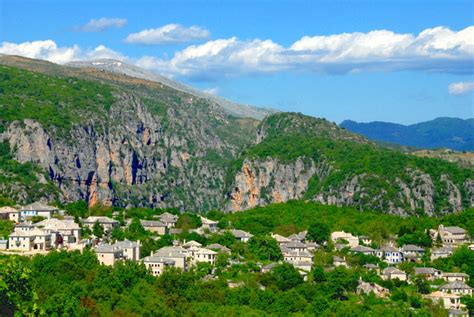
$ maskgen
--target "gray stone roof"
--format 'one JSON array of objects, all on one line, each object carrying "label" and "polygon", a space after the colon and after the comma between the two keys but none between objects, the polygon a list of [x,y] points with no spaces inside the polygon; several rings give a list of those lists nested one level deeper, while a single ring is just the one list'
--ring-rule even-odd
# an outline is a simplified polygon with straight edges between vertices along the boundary
[{"label": "gray stone roof", "polygon": [[462,234],[466,233],[465,229],[461,228],[457,226],[447,226],[449,227],[444,227],[444,230],[449,232],[453,234]]},{"label": "gray stone roof", "polygon": [[101,224],[116,224],[120,223],[116,220],[108,217],[102,216],[91,216],[83,220],[83,223],[91,224],[92,223],[98,222]]},{"label": "gray stone roof", "polygon": [[141,225],[144,227],[166,227],[166,224],[162,223],[164,222],[158,221],[144,220],[140,220]]},{"label": "gray stone roof", "polygon": [[114,246],[106,243],[98,245],[93,250],[97,253],[113,253],[122,252],[122,249],[119,247]]},{"label": "gray stone roof", "polygon": [[236,229],[232,229],[231,232],[236,238],[252,238],[253,236],[253,235],[245,231]]},{"label": "gray stone roof", "polygon": [[370,252],[374,252],[375,250],[369,247],[364,246],[361,245],[351,248],[351,251],[354,252],[363,253]]},{"label": "gray stone roof", "polygon": [[153,255],[151,256],[145,257],[143,260],[143,262],[164,263],[162,264],[171,265],[175,265],[175,261],[169,258],[157,255]]},{"label": "gray stone roof", "polygon": [[58,210],[58,208],[51,206],[43,204],[40,202],[36,202],[29,205],[24,206],[20,209],[23,211],[54,211]]},{"label": "gray stone roof", "polygon": [[402,251],[407,252],[423,252],[424,250],[424,248],[415,245],[409,244],[408,244],[403,246],[402,247]]},{"label": "gray stone roof", "polygon": [[470,289],[472,290],[473,288],[466,284],[460,281],[454,281],[452,282],[451,282],[441,286],[440,289],[442,290],[447,289],[445,290],[462,289]]},{"label": "gray stone roof", "polygon": [[383,272],[384,275],[391,274],[407,274],[403,271],[402,271],[395,267],[388,267],[384,269]]},{"label": "gray stone roof", "polygon": [[123,240],[125,241],[120,241],[116,242],[113,246],[115,247],[126,248],[133,248],[138,247],[141,245],[137,242],[128,240]]},{"label": "gray stone roof", "polygon": [[415,273],[416,275],[425,274],[436,274],[434,273],[439,272],[439,270],[429,267],[416,267],[415,269]]}]

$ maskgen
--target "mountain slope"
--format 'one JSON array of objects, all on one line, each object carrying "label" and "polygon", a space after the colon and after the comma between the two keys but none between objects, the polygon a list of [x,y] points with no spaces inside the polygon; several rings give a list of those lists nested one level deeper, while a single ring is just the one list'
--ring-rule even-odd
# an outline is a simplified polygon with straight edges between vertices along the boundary
[{"label": "mountain slope", "polygon": [[259,108],[252,106],[238,104],[217,96],[203,92],[188,86],[182,84],[160,75],[123,62],[103,59],[104,60],[84,61],[71,62],[66,65],[73,67],[86,68],[93,68],[110,72],[127,75],[128,76],[164,84],[174,89],[194,96],[200,98],[208,99],[214,102],[223,108],[228,114],[239,117],[248,117],[256,119],[262,119],[269,114],[277,112],[276,110],[263,108]]},{"label": "mountain slope", "polygon": [[474,151],[474,119],[442,118],[438,118],[433,120],[407,126],[398,124],[383,122],[359,123],[353,121],[347,120],[341,123],[341,126],[350,131],[364,135],[370,139],[385,142],[397,143],[402,145],[433,149],[434,148],[447,148],[460,151]]},{"label": "mountain slope", "polygon": [[291,113],[282,113],[266,118],[259,127],[257,131],[266,131],[264,136],[257,137],[259,143],[247,149],[234,164],[226,179],[229,201],[226,208],[232,211],[248,209],[260,205],[297,199],[313,200],[328,204],[356,206],[362,209],[371,209],[401,215],[423,213],[430,215],[461,210],[474,204],[474,171],[437,159],[427,159],[409,155],[374,144],[361,137],[322,120]]},{"label": "mountain slope", "polygon": [[[76,68],[17,57],[0,56],[0,141],[4,146],[6,160],[0,161],[0,169],[7,170],[10,160],[18,163],[17,173],[24,167],[36,178],[9,176],[8,188],[0,185],[0,196],[9,196],[21,204],[43,197],[48,200],[58,199],[63,201],[86,200],[91,205],[99,203],[126,206],[176,208],[187,210],[227,209],[233,211],[294,199],[318,201],[327,204],[355,206],[361,210],[373,209],[383,212],[403,215],[424,213],[430,215],[457,211],[474,205],[474,171],[437,159],[420,158],[381,146],[325,120],[293,113],[279,113],[268,116],[262,121],[229,115],[220,105],[206,98],[200,98],[159,83],[93,68]],[[36,183],[44,184],[45,188],[30,193]],[[54,182],[54,191],[49,190]]]},{"label": "mountain slope", "polygon": [[[230,116],[214,103],[197,98],[163,85],[125,76],[91,70],[80,70],[32,60],[2,57],[0,61],[4,64],[17,63],[43,72],[33,72],[11,66],[0,66],[0,109],[3,114],[0,118],[0,141],[8,142],[15,158],[20,163],[35,162],[45,170],[62,192],[62,200],[86,199],[92,205],[98,202],[107,204],[202,209],[216,208],[223,203],[222,186],[225,174],[224,165],[232,160],[251,139],[258,121],[252,119]],[[30,202],[34,197],[15,197],[19,203]]]}]

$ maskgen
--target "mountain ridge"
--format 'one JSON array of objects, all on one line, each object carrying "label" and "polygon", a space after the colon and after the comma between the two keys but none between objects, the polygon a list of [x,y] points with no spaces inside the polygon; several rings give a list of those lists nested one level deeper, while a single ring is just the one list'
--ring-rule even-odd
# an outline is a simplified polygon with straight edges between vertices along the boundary
[{"label": "mountain ridge", "polygon": [[272,113],[278,112],[277,110],[246,105],[239,104],[228,100],[222,97],[207,93],[175,81],[152,71],[145,70],[136,66],[119,61],[110,59],[99,59],[101,60],[81,61],[68,62],[66,65],[72,67],[77,67],[82,68],[89,67],[111,72],[122,74],[129,76],[148,80],[164,84],[174,89],[202,98],[210,99],[224,108],[229,114],[241,117],[250,117],[256,119],[262,119],[266,116]]},{"label": "mountain ridge", "polygon": [[[401,215],[424,214],[432,216],[459,211],[474,206],[474,171],[438,159],[420,158],[385,147],[326,120],[297,113],[278,113],[267,116],[263,121],[229,115],[223,108],[211,100],[194,96],[159,83],[91,68],[75,68],[16,58],[0,57],[0,107],[5,115],[0,118],[0,142],[7,143],[10,151],[7,155],[21,164],[34,164],[43,170],[59,191],[59,201],[86,200],[91,206],[99,203],[124,207],[174,208],[199,211],[219,209],[231,212],[295,199]],[[0,194],[21,203],[32,201],[15,179],[25,179],[12,177],[5,181],[7,186],[0,186]],[[5,164],[0,170],[9,170]]]},{"label": "mountain ridge", "polygon": [[402,145],[428,149],[446,148],[459,151],[474,151],[474,118],[465,119],[446,117],[439,117],[432,120],[409,125],[404,125],[396,123],[377,121],[362,123],[350,120],[343,121],[340,125],[350,131],[364,135],[370,139],[377,141],[394,143]]}]

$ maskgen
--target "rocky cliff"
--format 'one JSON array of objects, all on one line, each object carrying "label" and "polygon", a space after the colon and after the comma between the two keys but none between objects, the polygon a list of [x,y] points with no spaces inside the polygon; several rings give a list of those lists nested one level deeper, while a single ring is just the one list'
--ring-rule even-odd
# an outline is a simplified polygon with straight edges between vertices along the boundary
[{"label": "rocky cliff", "polygon": [[[51,116],[57,116],[57,121],[66,120],[61,114],[51,113],[46,116],[31,115],[31,109],[23,109],[5,117],[14,116],[18,120],[3,120],[0,141],[7,141],[17,162],[32,162],[42,167],[60,190],[62,201],[87,200],[91,206],[99,202],[105,204],[161,207],[174,207],[184,209],[211,209],[220,206],[224,197],[222,191],[225,170],[223,166],[233,158],[250,136],[255,126],[254,120],[229,116],[216,105],[206,100],[196,99],[164,87],[155,87],[153,95],[144,90],[131,90],[120,85],[111,88],[114,101],[109,108],[94,112],[81,111],[81,118],[66,128],[49,124]],[[24,101],[33,101],[33,110],[38,104],[55,103],[60,104],[64,113],[70,112],[74,114],[78,107],[72,100],[46,100],[38,95]],[[5,90],[4,100],[7,104],[14,92]],[[21,202],[29,201],[28,197],[15,197]],[[2,69],[6,75],[10,69]],[[34,75],[27,80],[35,81]],[[53,83],[55,78],[46,77]]]},{"label": "rocky cliff", "polygon": [[[305,199],[338,206],[356,206],[362,209],[371,209],[399,215],[418,214],[436,215],[441,213],[454,212],[473,206],[473,170],[458,167],[438,160],[421,160],[415,157],[379,147],[356,135],[348,135],[346,131],[333,127],[327,122],[303,118],[298,125],[301,115],[291,114],[280,114],[263,121],[257,130],[256,140],[257,144],[247,150],[237,163],[233,180],[228,187],[229,202],[225,208],[230,211],[237,211],[271,203],[287,201],[293,199]],[[282,129],[286,133],[279,134]]]},{"label": "rocky cliff", "polygon": [[320,202],[324,204],[355,206],[362,210],[371,209],[402,215],[411,214],[437,215],[474,206],[474,171],[439,159],[421,158],[377,145],[364,137],[347,131],[328,121],[294,113],[279,113],[268,116],[261,122],[254,119],[233,116],[218,103],[177,90],[163,84],[87,68],[68,68],[44,62],[2,56],[0,62],[0,111],[0,200],[7,197],[21,204],[42,198],[67,202],[83,199],[91,205],[99,203],[110,205],[148,207],[175,207],[184,210],[201,210],[220,209],[238,211],[275,202],[283,202],[295,199]]}]

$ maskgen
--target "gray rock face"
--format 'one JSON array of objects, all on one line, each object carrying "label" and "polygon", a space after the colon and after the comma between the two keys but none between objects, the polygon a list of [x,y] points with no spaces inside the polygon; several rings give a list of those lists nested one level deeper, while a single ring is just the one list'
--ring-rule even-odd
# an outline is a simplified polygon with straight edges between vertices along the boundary
[{"label": "gray rock face", "polygon": [[302,198],[308,187],[308,182],[313,176],[322,179],[329,173],[329,166],[323,162],[317,164],[313,160],[302,157],[291,163],[282,163],[277,159],[268,157],[266,160],[245,160],[241,168],[235,176],[234,184],[229,196],[229,202],[225,208],[230,211],[239,211],[276,202],[285,202],[289,200]]},{"label": "gray rock face", "polygon": [[[305,198],[324,204],[342,206],[354,206],[363,210],[372,209],[403,216],[420,212],[432,216],[437,212],[435,199],[446,198],[448,207],[439,211],[443,213],[456,212],[463,209],[461,190],[465,190],[470,198],[471,206],[473,206],[474,186],[472,180],[466,181],[463,189],[454,184],[447,175],[442,175],[439,180],[441,192],[437,194],[433,181],[430,175],[417,170],[407,170],[410,180],[408,183],[399,179],[395,180],[396,194],[389,195],[385,189],[379,188],[374,184],[390,182],[376,175],[365,174],[349,176],[336,187],[320,188],[310,197]],[[230,211],[239,211],[270,203],[283,202],[293,199],[300,199],[304,197],[311,179],[315,177],[318,182],[322,182],[335,169],[325,162],[316,163],[299,157],[294,163],[282,163],[272,158],[268,158],[264,161],[254,160],[244,160],[242,167],[237,173],[229,196],[230,200],[226,207]]]},{"label": "gray rock face", "polygon": [[[151,114],[138,98],[125,93],[117,96],[118,100],[109,111],[109,120],[96,122],[92,117],[88,124],[75,126],[66,137],[57,137],[53,131],[47,131],[37,122],[30,120],[12,122],[0,136],[0,140],[8,140],[19,162],[36,162],[45,169],[61,190],[65,202],[84,198],[92,205],[97,203],[125,205],[129,202],[136,206],[204,208],[217,207],[223,199],[222,187],[225,170],[220,166],[213,164],[205,159],[208,151],[224,156],[224,153],[235,153],[237,149],[235,145],[229,144],[215,133],[206,121],[210,115],[193,114],[181,109],[168,109],[166,117],[162,118]],[[216,112],[214,120],[226,120]]]}]

